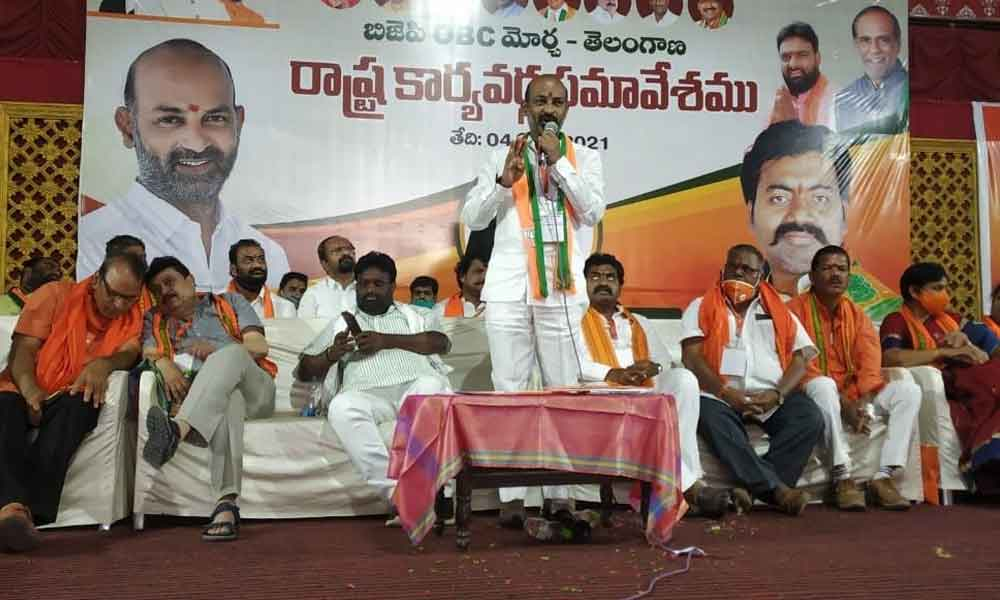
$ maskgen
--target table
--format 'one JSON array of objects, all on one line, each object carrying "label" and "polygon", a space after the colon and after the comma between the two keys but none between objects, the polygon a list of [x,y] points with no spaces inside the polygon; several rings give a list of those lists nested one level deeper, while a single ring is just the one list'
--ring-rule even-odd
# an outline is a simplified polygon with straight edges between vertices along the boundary
[{"label": "table", "polygon": [[[455,520],[467,525],[469,508],[465,500],[473,487],[495,487],[499,483],[522,485],[537,482],[558,484],[584,481],[606,484],[621,478],[649,483],[646,537],[652,544],[666,544],[681,513],[680,455],[675,402],[671,396],[654,394],[621,395],[558,393],[521,393],[517,394],[453,394],[409,396],[404,402],[399,413],[390,454],[389,476],[398,482],[392,499],[411,543],[417,544],[438,522],[434,508],[436,494],[448,480],[458,477],[459,514]],[[461,527],[458,539],[460,547],[468,546],[468,527]]]}]

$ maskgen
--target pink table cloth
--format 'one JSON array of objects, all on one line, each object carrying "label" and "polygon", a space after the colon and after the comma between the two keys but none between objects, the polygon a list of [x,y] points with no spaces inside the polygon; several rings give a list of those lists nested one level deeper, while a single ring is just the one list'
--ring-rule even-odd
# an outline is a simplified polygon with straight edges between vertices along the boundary
[{"label": "pink table cloth", "polygon": [[651,482],[652,488],[646,534],[650,544],[668,543],[673,526],[682,514],[683,499],[680,483],[680,454],[675,401],[668,395],[553,394],[544,394],[408,396],[401,407],[391,450],[389,476],[398,482],[392,499],[411,542],[417,545],[435,524],[434,501],[437,491],[466,466],[478,467],[547,469],[622,477]]}]

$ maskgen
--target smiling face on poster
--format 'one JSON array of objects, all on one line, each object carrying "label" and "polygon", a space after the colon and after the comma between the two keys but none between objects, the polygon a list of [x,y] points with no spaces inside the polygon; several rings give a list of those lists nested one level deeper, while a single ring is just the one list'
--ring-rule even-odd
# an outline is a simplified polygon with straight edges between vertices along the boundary
[{"label": "smiling face on poster", "polygon": [[[127,2],[126,12],[101,12],[99,0],[89,0],[78,270],[79,278],[97,270],[108,238],[127,233],[144,240],[149,257],[176,255],[192,270],[201,289],[222,290],[229,281],[228,247],[238,239],[255,239],[265,251],[271,288],[291,269],[315,278],[326,275],[315,248],[332,234],[351,240],[361,253],[377,249],[396,258],[402,290],[419,273],[442,281],[441,297],[456,292],[452,269],[470,231],[458,222],[462,204],[484,160],[545,120],[525,105],[527,84],[540,74],[555,74],[565,95],[562,131],[574,144],[600,155],[608,208],[590,243],[630,264],[630,283],[621,294],[631,306],[683,306],[712,282],[712,258],[733,243],[757,240],[765,252],[763,222],[776,233],[781,217],[756,211],[751,224],[738,175],[746,153],[768,126],[790,119],[827,126],[853,157],[852,187],[836,222],[817,224],[829,242],[839,236],[878,281],[894,281],[908,254],[905,207],[905,113],[900,106],[874,103],[861,84],[877,79],[895,94],[906,63],[905,2],[883,2],[875,12],[862,0],[816,5],[789,0],[765,3],[750,10],[728,0],[386,0],[382,2],[245,0],[239,3],[164,0]],[[785,227],[776,259],[787,272],[809,248]],[[794,23],[806,24],[818,39],[816,48],[805,33],[775,38]],[[888,251],[873,242],[876,229],[902,241]],[[787,212],[795,214],[799,196],[792,194]]]}]

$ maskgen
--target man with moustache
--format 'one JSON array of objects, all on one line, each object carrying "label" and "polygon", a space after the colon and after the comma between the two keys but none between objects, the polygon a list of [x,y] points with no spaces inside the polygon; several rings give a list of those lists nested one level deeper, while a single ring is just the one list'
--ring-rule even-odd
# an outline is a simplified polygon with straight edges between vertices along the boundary
[{"label": "man with moustache", "polygon": [[723,8],[720,0],[697,0],[697,8],[700,15],[700,19],[696,21],[696,25],[706,29],[714,30],[724,27],[729,21],[729,17]]},{"label": "man with moustache", "polygon": [[299,272],[292,271],[283,275],[279,287],[278,295],[292,303],[298,309],[301,298],[308,286],[308,279],[306,275]]},{"label": "man with moustache", "polygon": [[911,505],[900,494],[893,480],[901,473],[905,465],[921,402],[921,390],[912,380],[884,381],[881,374],[881,354],[879,338],[871,321],[846,295],[850,271],[850,257],[842,247],[830,245],[819,250],[813,258],[810,272],[811,290],[791,300],[787,305],[804,325],[818,350],[817,359],[809,363],[803,390],[816,402],[823,414],[825,423],[825,444],[832,464],[831,477],[836,504],[842,510],[864,510],[867,502],[851,476],[851,461],[844,423],[854,432],[867,435],[870,431],[870,422],[877,414],[888,418],[888,433],[881,449],[880,467],[868,486],[876,505],[888,510],[907,510]]},{"label": "man with moustache", "polygon": [[650,0],[651,15],[653,24],[658,27],[667,27],[676,22],[679,16],[670,10],[671,0]]},{"label": "man with moustache", "polygon": [[[588,239],[605,212],[603,169],[599,153],[573,144],[571,138],[560,131],[568,113],[567,89],[555,75],[539,75],[528,84],[520,111],[531,127],[528,135],[520,134],[508,149],[497,148],[480,170],[462,208],[461,220],[472,232],[486,229],[495,218],[496,228],[490,264],[481,298],[486,302],[485,321],[493,369],[492,377],[496,391],[519,392],[527,389],[537,360],[545,387],[578,384],[579,374],[575,342],[586,299],[583,272],[586,249],[580,239]],[[514,527],[523,521],[523,488],[504,488],[499,491],[503,504],[500,520]],[[569,490],[554,487],[545,493],[554,494],[567,498]]]},{"label": "man with moustache", "polygon": [[874,5],[861,10],[852,21],[852,36],[865,73],[836,94],[835,103],[836,123],[839,132],[863,129],[873,133],[897,133],[906,129],[908,122],[909,97],[908,74],[898,57],[901,46],[901,28],[897,18],[892,12],[881,6]]},{"label": "man with moustache", "polygon": [[485,305],[482,300],[482,291],[485,281],[488,265],[487,261],[477,255],[466,251],[455,268],[456,276],[460,290],[454,295],[437,303],[434,308],[434,313],[437,318],[473,318],[480,317],[485,309]]},{"label": "man with moustache", "polygon": [[297,312],[295,305],[278,295],[273,295],[266,285],[268,274],[267,260],[263,249],[257,241],[252,239],[243,239],[232,245],[229,250],[230,272],[233,278],[230,282],[228,292],[237,293],[247,300],[260,319],[277,319],[296,318]]},{"label": "man with moustache", "polygon": [[576,9],[569,5],[566,0],[547,0],[547,4],[540,12],[544,19],[554,22],[563,22],[572,19],[576,13]]},{"label": "man with moustache", "polygon": [[0,297],[0,316],[14,316],[19,315],[27,300],[27,296],[45,284],[62,279],[62,272],[59,264],[54,258],[37,256],[29,259],[23,263],[18,286],[11,288],[7,293]]},{"label": "man with moustache", "polygon": [[[840,143],[827,127],[805,125],[795,119],[772,124],[760,134],[744,157],[740,177],[752,232],[764,252],[770,272],[769,281],[786,299],[809,287],[807,277],[813,256],[822,246],[843,244],[847,226],[847,208],[851,186],[851,160],[847,146]],[[898,308],[901,301],[895,293],[855,263],[847,293],[876,323]]]},{"label": "man with moustache", "polygon": [[220,193],[235,164],[245,112],[243,106],[236,104],[235,86],[228,66],[219,56],[198,42],[186,39],[170,39],[144,51],[130,64],[124,88],[124,105],[117,108],[114,119],[126,148],[135,149],[139,174],[126,195],[80,218],[77,275],[81,278],[95,271],[104,256],[103,241],[126,232],[144,240],[149,257],[173,255],[189,266],[202,290],[226,290],[230,276],[227,251],[235,241],[246,238],[257,240],[268,255],[275,273],[268,284],[277,287],[279,275],[289,270],[286,255],[280,245],[246,224],[220,201]]},{"label": "man with moustache", "polygon": [[618,12],[618,0],[597,0],[597,4],[591,14],[592,18],[600,24],[614,24],[622,21],[626,17]]},{"label": "man with moustache", "polygon": [[382,499],[390,501],[396,482],[387,478],[389,455],[378,425],[395,419],[407,395],[449,392],[446,370],[438,355],[449,353],[450,343],[447,336],[430,328],[427,320],[413,307],[393,301],[397,275],[394,261],[387,255],[371,251],[356,262],[356,307],[351,310],[361,331],[353,334],[342,315],[331,322],[304,351],[296,368],[295,377],[301,381],[322,381],[329,422],[359,474]]},{"label": "man with moustache", "polygon": [[777,47],[781,64],[781,70],[785,85],[777,89],[769,120],[771,124],[782,121],[795,119],[807,125],[822,125],[833,128],[833,106],[832,91],[828,79],[820,71],[821,58],[818,46],[818,37],[810,25],[802,22],[795,22],[781,29],[777,36]]},{"label": "man with moustache", "polygon": [[350,241],[340,235],[333,235],[321,241],[317,248],[320,264],[326,275],[306,290],[299,304],[298,313],[299,318],[336,318],[345,310],[351,310],[355,304],[356,288],[354,271],[355,267],[355,248]]}]

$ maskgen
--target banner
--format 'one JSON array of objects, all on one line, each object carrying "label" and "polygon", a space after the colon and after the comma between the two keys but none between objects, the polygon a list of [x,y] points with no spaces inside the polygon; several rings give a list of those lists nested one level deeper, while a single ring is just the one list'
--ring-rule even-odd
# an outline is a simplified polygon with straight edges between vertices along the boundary
[{"label": "banner", "polygon": [[[461,203],[491,151],[528,129],[520,109],[527,84],[538,73],[555,73],[566,86],[569,109],[563,129],[577,144],[600,151],[608,209],[591,247],[617,255],[627,270],[624,302],[639,307],[683,307],[717,278],[728,246],[751,241],[766,253],[774,283],[788,293],[801,286],[813,252],[826,243],[844,244],[858,263],[851,293],[884,314],[909,255],[909,171],[906,3],[895,0],[872,6],[861,0],[819,3],[796,0],[458,0],[89,0],[78,277],[97,269],[109,237],[128,232],[145,240],[148,255],[175,254],[189,265],[201,289],[221,289],[229,281],[228,246],[240,238],[256,237],[266,249],[272,287],[287,269],[322,277],[316,244],[333,233],[349,238],[360,254],[378,249],[397,259],[400,289],[419,274],[436,276],[443,296],[455,290],[454,266],[469,234],[458,222]],[[745,155],[757,166],[740,177]]]},{"label": "banner", "polygon": [[990,315],[991,310],[993,286],[1000,283],[1000,248],[995,242],[1000,240],[1000,104],[995,103],[973,102],[973,115],[977,139],[977,165],[979,189],[979,199],[981,278],[984,315]]}]

